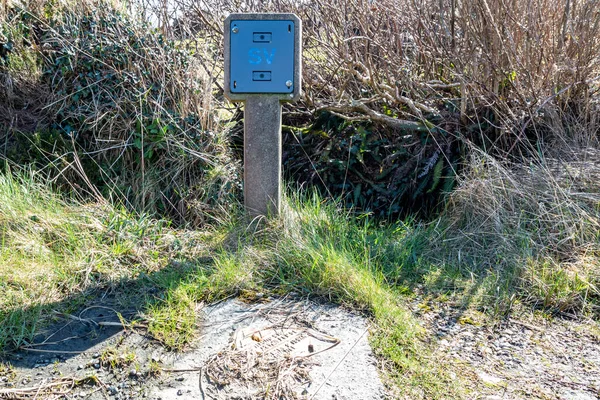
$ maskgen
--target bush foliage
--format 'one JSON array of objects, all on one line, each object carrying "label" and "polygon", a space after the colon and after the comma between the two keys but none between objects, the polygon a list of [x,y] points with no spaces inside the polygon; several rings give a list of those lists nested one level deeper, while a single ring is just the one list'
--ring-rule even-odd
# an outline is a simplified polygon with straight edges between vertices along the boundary
[{"label": "bush foliage", "polygon": [[600,19],[598,0],[587,0],[582,3],[520,0],[509,4],[497,0],[457,1],[361,1],[299,2],[288,0],[266,3],[257,0],[240,3],[216,0],[209,4],[180,0],[169,1],[170,16],[141,4],[129,9],[119,3],[90,0],[77,5],[64,0],[32,2],[24,8],[7,7],[0,38],[1,56],[0,122],[6,157],[18,164],[34,162],[79,189],[97,195],[110,195],[135,208],[154,211],[188,221],[205,221],[206,213],[238,193],[240,123],[244,115],[223,99],[222,21],[229,12],[295,12],[303,21],[303,100],[284,109],[284,160],[287,179],[301,186],[314,186],[325,195],[342,196],[346,205],[388,216],[417,210],[429,212],[455,184],[473,145],[501,159],[521,161],[558,151],[563,147],[589,147],[598,145],[600,25],[586,22]]},{"label": "bush foliage", "polygon": [[[198,222],[235,195],[239,185],[237,181],[237,163],[230,158],[226,141],[217,129],[215,118],[211,113],[211,92],[205,77],[200,74],[193,51],[169,39],[146,24],[139,23],[123,12],[110,6],[85,8],[62,7],[52,8],[48,2],[40,12],[13,8],[10,26],[25,27],[6,42],[12,49],[6,56],[1,72],[6,80],[19,74],[14,65],[22,54],[34,51],[34,61],[41,71],[17,88],[22,99],[18,104],[9,102],[12,94],[4,88],[2,102],[13,122],[7,133],[12,144],[5,150],[12,161],[18,164],[36,163],[41,170],[50,165],[52,174],[94,195],[113,196],[139,210],[152,211]],[[34,125],[18,118],[32,104],[41,113]],[[30,98],[32,91],[44,93],[40,98]]]},{"label": "bush foliage", "polygon": [[527,163],[529,158],[543,156],[558,148],[598,146],[599,126],[600,24],[589,23],[600,19],[600,3],[596,0],[578,2],[521,0],[508,3],[498,0],[480,0],[465,2],[453,0],[413,2],[408,0],[301,2],[288,0],[266,3],[259,0],[242,2],[212,1],[209,9],[189,0],[179,0],[172,3],[184,13],[173,32],[185,38],[196,37],[200,32],[208,39],[220,44],[222,19],[230,12],[295,12],[303,21],[303,101],[288,108],[285,153],[288,178],[302,185],[316,185],[324,195],[343,195],[347,204],[388,215],[401,211],[428,210],[440,200],[438,195],[452,188],[463,165],[469,162],[471,144],[501,159]]},{"label": "bush foliage", "polygon": [[285,136],[286,144],[284,170],[288,177],[317,188],[324,195],[343,199],[346,206],[370,211],[381,217],[392,217],[406,209],[413,210],[430,211],[437,205],[440,194],[448,193],[454,185],[460,157],[460,144],[446,132],[422,132],[418,135],[407,135],[398,130],[386,130],[373,123],[352,123],[324,110],[308,128],[288,129]]}]

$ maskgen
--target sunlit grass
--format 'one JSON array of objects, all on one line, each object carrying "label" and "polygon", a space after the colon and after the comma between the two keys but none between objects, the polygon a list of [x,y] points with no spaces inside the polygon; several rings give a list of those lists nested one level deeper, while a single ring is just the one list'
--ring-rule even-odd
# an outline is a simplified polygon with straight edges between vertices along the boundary
[{"label": "sunlit grass", "polygon": [[251,300],[254,293],[268,293],[275,296],[293,292],[321,301],[330,301],[359,311],[372,320],[370,339],[375,352],[386,365],[386,378],[410,398],[460,398],[466,396],[465,384],[431,356],[432,339],[410,309],[418,295],[440,302],[452,301],[453,306],[481,319],[505,316],[516,306],[557,312],[577,310],[594,313],[598,306],[596,268],[598,257],[585,221],[580,221],[580,246],[588,245],[588,252],[578,252],[566,263],[552,251],[556,242],[546,238],[531,220],[516,224],[506,219],[501,236],[471,215],[460,236],[457,230],[457,204],[429,223],[412,220],[381,222],[365,214],[357,215],[334,202],[306,192],[285,197],[281,217],[250,225],[237,206],[228,217],[201,232],[170,226],[169,222],[132,214],[107,204],[93,205],[62,198],[33,175],[0,175],[0,226],[2,234],[0,253],[0,286],[4,293],[0,300],[0,351],[8,351],[27,343],[48,321],[49,310],[75,312],[98,291],[108,289],[122,307],[134,307],[150,334],[171,350],[184,350],[198,335],[197,311],[203,304],[237,295]]}]

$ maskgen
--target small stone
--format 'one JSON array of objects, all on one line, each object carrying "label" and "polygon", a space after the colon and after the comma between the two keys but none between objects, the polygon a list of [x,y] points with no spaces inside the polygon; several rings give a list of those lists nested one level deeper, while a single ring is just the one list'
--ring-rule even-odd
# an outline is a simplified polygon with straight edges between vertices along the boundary
[{"label": "small stone", "polygon": [[131,377],[132,376],[136,376],[137,374],[137,370],[135,369],[131,369],[129,373]]},{"label": "small stone", "polygon": [[79,366],[78,364],[77,370],[81,370],[85,368],[84,365],[80,364]]},{"label": "small stone", "polygon": [[117,388],[113,386],[109,386],[108,389],[108,393],[109,391],[110,395],[116,395],[118,393],[118,389]]},{"label": "small stone", "polygon": [[503,382],[501,378],[494,376],[485,372],[482,371],[477,373],[477,374],[483,383],[488,384],[486,385],[496,386]]},{"label": "small stone", "polygon": [[95,363],[94,366],[95,369],[100,369],[100,367],[101,367],[99,363]]},{"label": "small stone", "polygon": [[181,377],[177,377],[175,380],[180,382],[183,381],[184,381],[184,377],[182,375]]},{"label": "small stone", "polygon": [[183,392],[180,388],[177,392],[178,397],[179,396],[183,395]]},{"label": "small stone", "polygon": [[93,358],[99,358],[100,356],[100,354],[98,353],[94,353],[93,356]]}]

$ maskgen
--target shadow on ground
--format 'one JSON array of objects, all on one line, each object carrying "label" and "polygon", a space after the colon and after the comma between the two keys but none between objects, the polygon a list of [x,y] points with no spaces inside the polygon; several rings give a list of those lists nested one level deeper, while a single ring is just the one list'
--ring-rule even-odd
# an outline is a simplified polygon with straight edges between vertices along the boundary
[{"label": "shadow on ground", "polygon": [[[135,329],[136,333],[147,332],[142,321],[142,316],[150,307],[162,302],[170,291],[199,273],[209,276],[213,270],[212,258],[202,257],[196,260],[172,261],[162,269],[149,273],[141,273],[133,279],[122,279],[107,286],[92,287],[82,292],[72,294],[59,302],[38,306],[33,309],[15,309],[7,311],[7,315],[18,313],[25,316],[40,314],[39,322],[26,320],[22,329],[37,332],[31,341],[8,349],[1,359],[19,368],[33,368],[40,363],[40,359],[51,360],[56,359],[64,361],[77,356],[95,346],[108,340],[128,328]],[[138,329],[134,328],[139,320]]]}]

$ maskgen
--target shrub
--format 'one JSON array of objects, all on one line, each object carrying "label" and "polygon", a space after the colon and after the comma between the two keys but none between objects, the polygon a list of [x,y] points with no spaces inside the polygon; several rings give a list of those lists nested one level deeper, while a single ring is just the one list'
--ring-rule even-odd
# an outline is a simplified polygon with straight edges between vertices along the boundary
[{"label": "shrub", "polygon": [[[295,12],[303,21],[303,102],[288,108],[284,120],[296,129],[287,130],[285,145],[289,177],[301,184],[317,185],[324,194],[345,195],[347,203],[385,213],[437,204],[439,193],[453,186],[455,172],[468,157],[466,143],[473,143],[485,151],[514,161],[548,151],[548,146],[568,140],[587,146],[598,145],[598,88],[600,68],[600,24],[588,23],[599,19],[599,0],[535,2],[520,0],[509,3],[494,0],[458,1],[348,1],[308,2],[282,1],[267,3],[257,0],[236,4],[226,1],[213,1],[209,10],[189,0],[178,0],[173,3],[184,13],[173,32],[186,38],[203,31],[208,39],[220,44],[223,17],[231,12]],[[572,130],[577,126],[586,126],[588,130]],[[160,23],[168,29],[169,20]]]},{"label": "shrub", "polygon": [[[221,171],[232,164],[226,136],[241,141],[239,125],[225,134],[219,128],[219,115],[239,122],[243,115],[223,101],[221,84],[222,68],[222,20],[229,12],[296,12],[303,21],[303,101],[285,109],[284,120],[286,124],[284,149],[287,177],[301,185],[316,185],[322,193],[345,197],[346,204],[388,215],[419,209],[428,212],[454,184],[472,143],[489,154],[514,161],[553,151],[551,147],[572,142],[584,147],[598,146],[600,24],[587,23],[599,17],[598,0],[553,2],[478,0],[470,2],[451,0],[417,2],[384,0],[380,1],[278,2],[247,1],[242,4],[216,0],[208,6],[187,0],[170,1],[173,13],[168,15],[161,9],[153,10],[136,3],[136,14],[150,15],[158,28],[151,28],[112,6],[100,8],[91,0],[82,7],[54,6],[21,14],[24,18],[9,18],[9,31],[34,38],[32,46],[10,39],[10,66],[26,59],[22,49],[36,49],[44,74],[25,85],[15,72],[9,73],[14,93],[22,93],[23,104],[40,115],[24,126],[35,126],[44,151],[67,148],[49,159],[78,150],[84,172],[89,175],[99,163],[101,173],[89,180],[107,182],[107,187],[136,206],[157,205],[158,211],[188,209],[174,205],[194,203],[184,187],[213,187],[206,196],[219,199],[221,186],[228,194],[235,173]],[[41,99],[51,95],[42,108],[26,99],[36,95]],[[208,176],[221,176],[219,185],[199,184]],[[21,125],[6,121],[11,133]],[[159,186],[150,184],[151,177],[159,177]],[[207,202],[201,194],[199,204],[220,204]],[[67,157],[66,166],[76,161]],[[212,140],[206,132],[215,132]]]},{"label": "shrub", "polygon": [[324,110],[321,115],[308,128],[288,130],[285,135],[286,142],[284,170],[289,180],[295,180],[317,188],[322,195],[343,199],[346,206],[370,211],[381,217],[393,217],[405,210],[420,210],[423,215],[437,206],[440,194],[448,193],[454,185],[461,153],[458,142],[446,132],[421,132],[416,135],[406,135],[399,129],[390,130],[373,123],[350,122]]},{"label": "shrub", "polygon": [[[4,91],[2,102],[9,106],[8,115],[17,116],[33,103],[35,109],[43,110],[44,115],[31,125],[21,124],[9,128],[15,143],[12,147],[12,159],[20,164],[35,162],[43,169],[48,162],[54,169],[55,175],[95,195],[112,197],[139,210],[152,211],[170,215],[177,219],[199,223],[237,192],[237,163],[230,158],[226,139],[218,128],[217,116],[213,111],[210,81],[194,56],[194,50],[183,43],[168,39],[146,23],[140,22],[108,3],[100,1],[75,5],[47,2],[39,13],[16,8],[11,9],[12,17],[4,26],[25,25],[29,35],[11,39],[11,45],[16,49],[35,49],[42,71],[31,84],[46,95],[38,99],[30,98],[22,105],[9,102],[10,93]],[[16,71],[5,66],[1,72],[6,79],[12,79]],[[16,52],[10,52],[6,65],[13,65]]]}]

